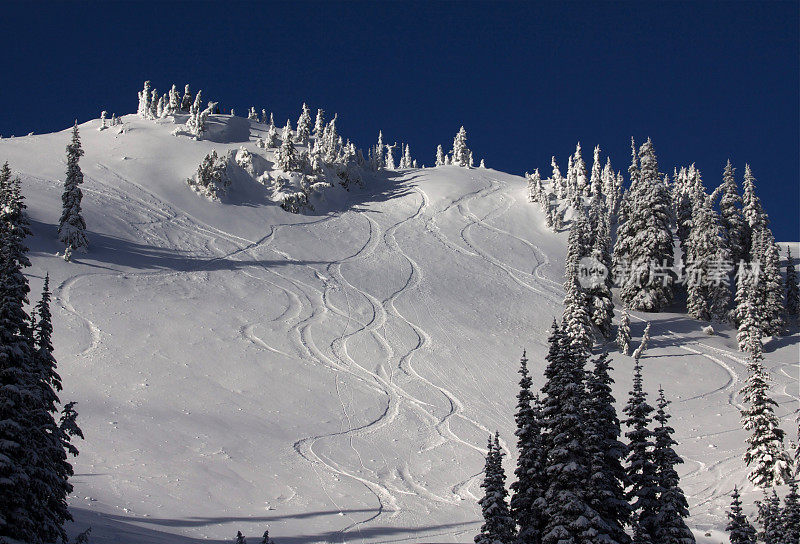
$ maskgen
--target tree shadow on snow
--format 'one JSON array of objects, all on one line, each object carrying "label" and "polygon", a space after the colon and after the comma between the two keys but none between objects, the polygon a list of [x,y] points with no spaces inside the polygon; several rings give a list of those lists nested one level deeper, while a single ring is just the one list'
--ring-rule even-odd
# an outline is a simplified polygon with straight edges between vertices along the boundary
[{"label": "tree shadow on snow", "polygon": [[[82,508],[69,508],[76,521],[67,526],[68,533],[73,536],[91,526],[92,530],[90,541],[94,544],[195,544],[201,543],[220,544],[232,542],[237,530],[241,530],[249,540],[257,541],[269,524],[289,519],[306,519],[322,516],[338,516],[340,511],[321,511],[287,515],[272,515],[249,517],[194,517],[179,519],[139,517],[100,513]],[[338,531],[328,531],[315,534],[281,534],[277,527],[270,528],[270,536],[279,544],[303,544],[313,542],[338,542],[347,536],[368,542],[421,542],[426,537],[464,532],[466,526],[476,522],[460,522],[409,528],[381,526],[354,528],[346,533]],[[220,540],[202,539],[178,535],[171,531],[195,527],[229,525],[231,536]],[[375,514],[375,509],[354,509],[342,511],[343,514]],[[262,524],[263,528],[258,529],[251,533],[253,524]]]}]

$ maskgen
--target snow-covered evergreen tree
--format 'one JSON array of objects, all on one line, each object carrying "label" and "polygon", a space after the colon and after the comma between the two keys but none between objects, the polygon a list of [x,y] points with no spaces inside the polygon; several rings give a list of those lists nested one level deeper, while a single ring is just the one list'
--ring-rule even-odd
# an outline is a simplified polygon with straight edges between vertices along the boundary
[{"label": "snow-covered evergreen tree", "polygon": [[285,137],[276,155],[276,166],[285,172],[294,171],[298,165],[298,159],[295,146],[291,137]]},{"label": "snow-covered evergreen tree", "polygon": [[436,167],[445,165],[445,157],[442,145],[438,145],[437,147],[435,165]]},{"label": "snow-covered evergreen tree", "polygon": [[760,259],[753,252],[753,262],[760,262],[760,268],[759,273],[756,277],[757,303],[757,307],[763,335],[770,336],[780,334],[783,328],[784,300],[784,292],[783,281],[780,271],[780,259],[778,247],[771,231],[763,222],[753,233],[752,251],[759,250]]},{"label": "snow-covered evergreen tree", "polygon": [[518,458],[515,471],[516,481],[511,484],[512,496],[510,502],[510,512],[518,528],[517,544],[539,543],[541,539],[541,532],[544,526],[544,492],[546,488],[545,462],[547,454],[542,433],[541,408],[539,398],[531,391],[532,380],[528,371],[526,355],[524,351],[520,363],[520,390],[517,396],[517,410],[515,415]]},{"label": "snow-covered evergreen tree", "polygon": [[301,114],[297,123],[297,131],[296,131],[298,143],[304,144],[310,139],[311,123],[311,118],[310,111],[306,104],[303,102]]},{"label": "snow-covered evergreen tree", "polygon": [[292,138],[292,127],[291,122],[288,118],[285,126],[283,127],[281,137],[282,141],[285,141]]},{"label": "snow-covered evergreen tree", "polygon": [[185,112],[189,112],[191,107],[193,103],[193,98],[188,84],[186,83],[183,96],[181,100],[180,106],[180,110]]},{"label": "snow-covered evergreen tree", "polygon": [[589,194],[592,196],[601,194],[603,188],[602,185],[602,166],[600,160],[600,147],[598,144],[594,149],[593,162],[589,184]]},{"label": "snow-covered evergreen tree", "polygon": [[150,102],[152,90],[150,84],[150,80],[144,82],[143,90],[138,93],[139,103],[137,113],[142,119],[150,119],[152,107]]},{"label": "snow-covered evergreen tree", "polygon": [[760,226],[764,225],[766,219],[764,211],[759,198],[756,194],[755,179],[749,164],[746,164],[743,182],[742,207],[742,212],[745,220],[751,232],[755,230]]},{"label": "snow-covered evergreen tree", "polygon": [[386,145],[386,149],[385,168],[388,170],[395,170],[395,164],[393,154],[394,145],[392,146]]},{"label": "snow-covered evergreen tree", "polygon": [[734,174],[735,170],[728,159],[723,175],[723,182],[720,188],[721,194],[719,202],[720,221],[729,247],[733,263],[738,263],[742,260],[747,260],[747,226],[742,211],[742,200],[740,196]]},{"label": "snow-covered evergreen tree", "polygon": [[772,408],[778,405],[769,395],[769,377],[763,366],[763,358],[759,352],[750,356],[748,367],[748,379],[741,391],[743,402],[748,406],[741,412],[743,429],[752,432],[747,441],[747,449],[744,455],[744,461],[750,469],[748,477],[756,486],[764,488],[782,484],[789,476],[791,461],[783,446],[784,432],[779,425],[779,420]]},{"label": "snow-covered evergreen tree", "polygon": [[651,326],[649,322],[647,322],[644,330],[642,338],[638,347],[634,351],[632,355],[637,362],[647,349],[650,338],[650,330]]},{"label": "snow-covered evergreen tree", "polygon": [[22,270],[30,265],[24,239],[31,233],[18,178],[12,178],[7,163],[0,173],[0,192],[3,202],[0,214],[0,535],[30,542],[37,533],[34,498],[29,484],[32,465],[31,434],[34,425],[31,408],[37,401],[31,386],[37,378],[34,374],[32,336],[29,316],[25,310],[29,289],[28,281]]},{"label": "snow-covered evergreen tree", "polygon": [[466,146],[467,138],[465,129],[462,125],[454,139],[452,154],[452,164],[459,166],[466,167],[470,166],[470,151]]},{"label": "snow-covered evergreen tree", "polygon": [[722,320],[726,317],[730,296],[729,279],[727,266],[730,261],[730,254],[721,230],[718,217],[711,204],[711,199],[706,193],[697,175],[698,182],[693,186],[691,230],[686,245],[687,253],[684,258],[687,266],[687,311],[693,318],[706,321]]},{"label": "snow-covered evergreen tree", "polygon": [[800,542],[800,496],[798,493],[798,480],[800,477],[800,471],[796,468],[794,473],[788,482],[789,488],[787,493],[784,497],[784,504],[782,509],[781,516],[783,544],[790,544]]},{"label": "snow-covered evergreen tree", "polygon": [[584,408],[586,433],[584,444],[590,459],[590,470],[585,490],[588,502],[600,518],[601,523],[594,522],[598,534],[592,542],[613,542],[619,544],[624,544],[630,541],[624,529],[630,515],[630,507],[625,494],[627,474],[621,462],[627,455],[627,448],[620,440],[620,425],[614,405],[615,401],[611,389],[612,379],[609,374],[611,368],[607,354],[603,354],[594,360],[594,368],[587,376]]},{"label": "snow-covered evergreen tree", "polygon": [[510,544],[514,537],[514,521],[509,512],[507,501],[507,491],[505,485],[505,474],[502,465],[503,454],[499,442],[499,434],[495,433],[494,441],[490,435],[484,473],[484,480],[480,487],[485,488],[485,494],[479,501],[482,511],[484,521],[479,534],[474,538],[475,544]]},{"label": "snow-covered evergreen tree", "polygon": [[659,311],[672,300],[673,268],[674,259],[671,227],[671,214],[669,193],[658,171],[658,165],[652,142],[648,139],[638,153],[641,166],[638,170],[632,167],[635,177],[629,192],[625,221],[619,225],[614,253],[615,268],[626,271],[621,276],[621,297],[629,308],[645,311]]},{"label": "snow-covered evergreen tree", "polygon": [[727,514],[729,521],[726,527],[726,531],[728,531],[729,535],[730,544],[756,544],[756,531],[743,512],[739,491],[735,485],[732,495],[732,500],[730,509]]},{"label": "snow-covered evergreen tree", "polygon": [[672,447],[678,443],[672,438],[675,430],[667,424],[670,417],[666,410],[670,402],[666,400],[663,389],[659,387],[659,397],[657,403],[657,410],[654,420],[658,423],[653,432],[654,445],[653,454],[653,460],[656,470],[656,478],[659,491],[659,510],[657,516],[657,531],[654,540],[660,544],[694,544],[695,539],[691,531],[683,520],[689,516],[688,504],[683,491],[680,487],[680,480],[675,466],[684,462]]},{"label": "snow-covered evergreen tree", "polygon": [[628,355],[630,351],[631,332],[630,329],[630,318],[627,311],[623,310],[617,330],[617,344],[621,353]]},{"label": "snow-covered evergreen tree", "polygon": [[572,348],[586,355],[590,354],[593,343],[593,336],[587,297],[579,281],[578,262],[585,255],[586,229],[586,221],[580,218],[572,223],[568,244],[567,269],[566,273],[563,324],[564,332]]},{"label": "snow-covered evergreen tree", "polygon": [[317,112],[314,125],[313,136],[318,140],[322,138],[325,129],[324,110],[320,108]]},{"label": "snow-covered evergreen tree", "polygon": [[785,299],[786,303],[785,308],[787,321],[797,323],[800,312],[800,289],[798,286],[798,279],[790,249],[787,245],[787,261],[785,277]]},{"label": "snow-covered evergreen tree", "polygon": [[606,207],[606,201],[600,189],[598,188],[599,193],[593,194],[589,217],[592,244],[589,253],[594,266],[598,268],[597,273],[593,275],[591,285],[587,288],[588,306],[592,323],[597,327],[603,338],[609,338],[612,331],[612,322],[614,314],[614,307],[611,290],[612,284],[611,272],[612,268],[611,237],[608,211]]},{"label": "snow-covered evergreen tree", "polygon": [[627,495],[643,537],[649,538],[653,542],[658,542],[655,536],[658,532],[659,492],[656,467],[653,456],[654,442],[650,426],[654,409],[647,401],[643,386],[640,361],[637,356],[634,368],[633,390],[629,392],[629,398],[623,412],[628,416],[624,422],[629,430],[624,434],[628,441],[627,473],[630,486]]},{"label": "snow-covered evergreen tree", "polygon": [[542,389],[544,396],[542,413],[547,435],[547,447],[548,455],[546,463],[547,487],[545,494],[545,527],[542,533],[542,544],[553,544],[571,542],[589,542],[596,533],[595,525],[587,522],[598,517],[586,500],[586,482],[589,476],[590,462],[587,451],[583,446],[585,438],[585,424],[583,409],[585,396],[584,385],[584,370],[586,355],[581,346],[576,347],[569,328],[562,331],[556,324],[550,338],[550,350],[547,357],[548,364],[545,370],[545,383]]},{"label": "snow-covered evergreen tree", "polygon": [[265,143],[266,148],[273,148],[277,146],[278,139],[278,135],[277,128],[271,124],[268,129],[267,136]]},{"label": "snow-covered evergreen tree", "polygon": [[577,194],[583,196],[588,196],[590,188],[585,162],[582,157],[582,152],[580,142],[578,142],[576,148],[573,161],[574,175],[575,179],[574,181]]},{"label": "snow-covered evergreen tree", "polygon": [[82,192],[80,186],[83,182],[83,174],[79,165],[79,159],[84,153],[81,146],[77,120],[73,128],[71,141],[67,146],[67,168],[62,197],[62,212],[58,227],[59,241],[65,245],[65,258],[75,250],[85,251],[88,247],[88,240],[86,234],[86,224],[81,213]]},{"label": "snow-covered evergreen tree", "polygon": [[196,174],[192,178],[186,179],[189,185],[212,199],[216,199],[223,195],[230,184],[230,180],[227,174],[227,157],[219,157],[214,149],[204,159],[198,167]]},{"label": "snow-covered evergreen tree", "polygon": [[167,113],[171,115],[176,113],[180,110],[181,104],[181,99],[180,94],[175,84],[173,84],[169,92],[169,98],[167,108]]},{"label": "snow-covered evergreen tree", "polygon": [[756,502],[758,510],[757,518],[762,527],[762,531],[758,535],[758,540],[762,541],[766,544],[783,544],[780,501],[774,488],[770,495],[764,489],[764,500]]},{"label": "snow-covered evergreen tree", "polygon": [[566,197],[566,188],[565,181],[556,162],[555,156],[551,156],[552,177],[553,189],[557,198],[561,199]]}]

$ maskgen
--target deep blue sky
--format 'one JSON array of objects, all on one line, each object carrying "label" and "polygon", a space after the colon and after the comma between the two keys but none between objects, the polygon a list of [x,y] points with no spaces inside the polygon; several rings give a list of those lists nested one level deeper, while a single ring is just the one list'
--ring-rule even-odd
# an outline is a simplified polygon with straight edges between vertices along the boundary
[{"label": "deep blue sky", "polygon": [[250,104],[274,112],[278,122],[296,121],[302,101],[340,115],[339,132],[366,148],[381,128],[387,140],[409,142],[414,156],[430,166],[437,143],[449,146],[460,125],[467,127],[470,148],[491,167],[518,174],[538,167],[549,174],[550,155],[555,154],[563,171],[578,139],[589,167],[593,145],[599,143],[617,169],[627,170],[630,138],[653,138],[663,172],[695,161],[708,187],[717,186],[727,157],[742,175],[745,162],[751,163],[777,238],[799,240],[800,164],[799,3],[651,3],[647,2],[589,3],[394,3],[231,3],[221,4],[134,2],[4,4],[1,26],[4,48],[4,80],[0,87],[0,135],[51,132],[98,116],[101,109],[126,114],[136,110],[136,93],[147,78],[163,93],[173,82],[203,89],[205,96],[243,114]]}]

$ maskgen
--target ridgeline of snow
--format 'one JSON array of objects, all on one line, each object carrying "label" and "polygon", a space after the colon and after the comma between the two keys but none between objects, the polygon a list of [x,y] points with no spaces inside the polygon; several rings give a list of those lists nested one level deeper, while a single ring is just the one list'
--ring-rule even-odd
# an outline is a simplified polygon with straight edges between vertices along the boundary
[{"label": "ridgeline of snow", "polygon": [[[535,389],[541,387],[549,325],[560,314],[566,234],[552,234],[538,207],[527,202],[527,180],[489,169],[448,166],[380,173],[362,189],[327,188],[309,215],[287,214],[252,176],[236,176],[222,202],[201,198],[185,183],[212,148],[222,157],[243,147],[255,156],[266,156],[256,143],[266,126],[225,115],[211,115],[208,134],[202,142],[172,133],[172,119],[152,121],[128,115],[121,125],[98,131],[99,119],[81,125],[84,215],[88,228],[90,251],[64,263],[56,233],[70,131],[0,140],[0,158],[20,174],[35,236],[27,240],[33,266],[27,270],[35,294],[48,271],[54,291],[55,354],[64,384],[63,401],[76,400],[86,440],[79,443],[70,505],[78,522],[69,528],[71,535],[93,525],[91,542],[114,544],[228,542],[238,530],[254,538],[267,528],[277,543],[334,542],[471,542],[482,521],[477,503],[486,435],[499,428],[508,474],[515,460],[513,419],[519,356],[526,347]],[[736,330],[715,323],[713,336],[703,332],[704,324],[677,313],[631,313],[632,345],[637,346],[647,320],[651,321],[651,342],[641,364],[651,403],[660,384],[666,390],[683,464],[679,468],[700,542],[721,542],[733,485],[738,485],[748,506],[761,495],[748,483],[742,456],[747,435],[739,423],[739,391],[746,376],[746,358],[736,350]],[[765,360],[787,437],[795,438],[791,414],[798,406],[797,334],[765,342]],[[620,410],[631,387],[633,359],[613,350],[614,393]]]}]

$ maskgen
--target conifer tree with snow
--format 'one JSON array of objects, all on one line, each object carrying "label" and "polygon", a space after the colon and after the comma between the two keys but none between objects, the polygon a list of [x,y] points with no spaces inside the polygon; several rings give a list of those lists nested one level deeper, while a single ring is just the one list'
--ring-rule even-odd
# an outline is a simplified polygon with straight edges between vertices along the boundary
[{"label": "conifer tree with snow", "polygon": [[742,213],[751,233],[759,227],[765,224],[765,214],[759,198],[756,194],[755,181],[756,181],[749,164],[746,164],[743,182],[742,207]]},{"label": "conifer tree with snow", "polygon": [[593,542],[611,542],[622,544],[630,541],[624,529],[630,515],[630,508],[625,492],[628,477],[622,463],[627,453],[627,447],[619,440],[621,432],[620,425],[614,405],[615,401],[610,387],[613,381],[609,373],[611,369],[608,356],[605,352],[594,360],[594,368],[587,374],[584,410],[586,431],[584,444],[590,459],[590,468],[585,490],[588,502],[603,522],[596,525],[598,532]]},{"label": "conifer tree with snow", "polygon": [[633,168],[635,175],[629,193],[625,221],[619,225],[614,253],[615,268],[627,271],[622,275],[621,298],[629,308],[642,311],[659,311],[671,302],[673,294],[672,285],[674,281],[673,265],[674,259],[671,227],[671,215],[669,192],[658,171],[658,165],[652,142],[648,139],[641,147],[638,154],[640,165],[639,169]]},{"label": "conifer tree with snow", "polygon": [[[783,281],[780,271],[780,257],[778,248],[771,230],[763,223],[753,234],[753,249],[760,250],[760,268],[759,273],[756,277],[756,288],[758,292],[758,308],[763,336],[771,336],[780,334],[784,327],[783,317],[785,309],[784,302],[784,290]],[[756,258],[754,254],[754,262]]]},{"label": "conifer tree with snow", "polygon": [[780,427],[780,421],[773,411],[777,404],[769,395],[769,377],[763,366],[763,358],[759,352],[751,355],[748,364],[748,379],[741,392],[746,408],[740,412],[743,428],[751,433],[747,440],[747,448],[744,455],[744,461],[750,469],[748,477],[756,486],[763,488],[784,483],[789,476],[791,461],[783,446],[784,432]]},{"label": "conifer tree with snow", "polygon": [[547,434],[547,459],[546,463],[547,487],[544,497],[546,523],[542,533],[542,544],[554,544],[568,542],[588,542],[597,534],[595,524],[586,521],[596,519],[597,515],[587,501],[585,489],[590,467],[590,459],[583,445],[585,438],[585,423],[583,409],[585,396],[584,381],[585,351],[570,338],[571,331],[567,328],[561,329],[556,324],[549,339],[550,345],[545,372],[545,383],[542,389],[544,396],[542,414]]},{"label": "conifer tree with snow", "polygon": [[268,129],[267,136],[265,143],[266,148],[272,148],[276,147],[278,140],[278,135],[277,128],[271,123]]},{"label": "conifer tree with snow", "polygon": [[180,105],[180,110],[185,112],[189,112],[192,105],[194,101],[192,95],[190,91],[190,87],[187,83],[184,89],[184,93]]},{"label": "conifer tree with snow", "polygon": [[457,166],[466,167],[470,167],[470,151],[467,147],[466,143],[467,141],[466,129],[462,126],[455,137],[451,154],[452,154],[452,164]]},{"label": "conifer tree with snow", "polygon": [[578,142],[576,148],[573,161],[574,173],[575,180],[574,181],[577,192],[577,195],[584,196],[588,196],[590,190],[585,161],[583,160],[580,142]]},{"label": "conifer tree with snow", "polygon": [[316,115],[314,128],[313,131],[313,136],[317,139],[321,139],[323,135],[325,127],[324,113],[323,109],[319,108]]},{"label": "conifer tree with snow", "polygon": [[556,162],[555,156],[551,156],[552,177],[553,189],[555,193],[557,198],[561,199],[566,197],[566,190],[565,181]]},{"label": "conifer tree with snow", "polygon": [[687,253],[685,257],[687,268],[687,289],[688,293],[687,312],[696,319],[707,321],[722,320],[726,317],[730,296],[728,272],[726,266],[730,261],[730,254],[721,230],[718,217],[711,204],[711,198],[706,194],[698,174],[697,181],[693,187],[691,229],[686,243]]},{"label": "conifer tree with snow", "polygon": [[168,111],[169,114],[174,114],[178,112],[181,108],[181,99],[180,94],[175,84],[173,84],[169,92]]},{"label": "conifer tree with snow", "polygon": [[783,544],[787,544],[800,542],[800,494],[798,494],[798,480],[800,477],[800,471],[796,468],[794,473],[788,482],[789,488],[787,493],[784,497],[784,503],[781,514]]},{"label": "conifer tree with snow", "polygon": [[70,416],[70,427],[62,426],[56,421],[59,399],[56,392],[61,390],[61,377],[57,374],[51,339],[52,329],[50,307],[49,276],[46,276],[41,300],[35,306],[36,323],[32,326],[34,371],[38,378],[33,389],[38,402],[32,409],[32,418],[35,428],[31,445],[37,452],[36,468],[31,472],[30,483],[37,500],[35,511],[37,525],[44,541],[51,542],[58,540],[66,542],[67,536],[63,526],[65,522],[73,520],[65,501],[73,488],[68,479],[73,475],[73,468],[67,460],[67,452],[77,456],[78,451],[71,443],[71,436],[83,436],[74,420],[74,416]]},{"label": "conifer tree with snow", "polygon": [[494,441],[490,435],[484,473],[484,480],[480,487],[485,489],[484,497],[479,500],[484,520],[479,534],[473,539],[476,544],[510,544],[513,540],[515,531],[514,521],[509,512],[507,497],[508,493],[505,486],[505,474],[502,465],[503,454],[499,442],[499,434],[495,433]]},{"label": "conifer tree with snow", "polygon": [[390,146],[386,144],[386,152],[385,165],[384,165],[387,170],[395,170],[395,164],[393,154],[394,145]]},{"label": "conifer tree with snow", "polygon": [[292,129],[291,122],[288,118],[286,124],[283,128],[282,130],[281,139],[284,141],[288,139],[291,139],[292,133]]},{"label": "conifer tree with snow", "polygon": [[630,318],[627,311],[623,310],[617,330],[617,337],[616,341],[621,354],[628,355],[630,351],[631,332],[630,329]]},{"label": "conifer tree with snow", "polygon": [[730,544],[756,544],[756,531],[742,510],[742,505],[738,489],[735,485],[732,495],[732,500],[730,509],[727,514],[729,521],[726,527],[726,531],[728,531],[729,535]]},{"label": "conifer tree with snow", "polygon": [[528,371],[526,355],[524,351],[520,363],[520,390],[517,396],[517,410],[515,415],[518,458],[515,471],[516,481],[511,484],[510,512],[518,528],[516,543],[521,544],[537,543],[541,541],[541,532],[544,526],[544,494],[547,484],[544,471],[547,453],[542,432],[541,408],[539,398],[531,391],[532,380]]},{"label": "conifer tree with snow", "polygon": [[798,285],[798,276],[794,265],[790,247],[787,246],[787,261],[785,277],[785,299],[786,303],[785,307],[787,320],[796,324],[800,315],[800,288]]},{"label": "conifer tree with snow", "polygon": [[684,462],[672,447],[678,443],[672,438],[675,430],[667,424],[670,417],[666,410],[670,402],[666,400],[663,389],[659,387],[659,397],[657,403],[657,410],[654,420],[658,423],[653,432],[654,445],[653,454],[653,460],[656,470],[656,478],[659,491],[659,510],[657,516],[657,529],[655,541],[661,544],[694,544],[695,539],[692,533],[684,521],[689,515],[688,504],[683,491],[680,487],[680,480],[675,466]]},{"label": "conifer tree with snow", "polygon": [[598,144],[594,149],[593,162],[589,184],[589,192],[590,196],[599,195],[602,191],[602,166],[600,160],[600,147]]},{"label": "conifer tree with snow", "polygon": [[67,146],[67,168],[62,197],[62,211],[58,229],[59,241],[65,245],[65,260],[69,260],[71,253],[76,250],[85,251],[88,247],[88,240],[86,234],[86,224],[82,216],[81,209],[82,192],[80,186],[83,182],[83,174],[79,165],[79,159],[84,154],[81,145],[78,128],[76,120],[73,128],[71,141]]},{"label": "conifer tree with snow", "polygon": [[305,103],[303,102],[301,114],[297,123],[297,139],[298,143],[305,144],[308,140],[310,136],[311,124],[311,117],[309,109]]},{"label": "conifer tree with snow", "polygon": [[603,338],[609,338],[612,331],[612,324],[614,313],[614,307],[611,289],[612,283],[611,279],[612,261],[609,216],[606,206],[606,202],[600,189],[592,198],[592,203],[589,217],[592,245],[589,251],[594,266],[598,268],[597,273],[592,276],[591,285],[587,288],[588,306],[592,323],[596,326]]},{"label": "conifer tree with snow", "polygon": [[565,289],[566,293],[564,299],[563,328],[569,344],[573,349],[584,354],[590,354],[593,343],[592,325],[587,307],[587,298],[579,282],[577,274],[568,274]]},{"label": "conifer tree with snow", "polygon": [[143,90],[138,92],[139,104],[137,110],[137,114],[144,119],[150,119],[152,107],[150,102],[152,90],[150,84],[150,80],[144,82]]},{"label": "conifer tree with snow", "polygon": [[742,201],[734,175],[735,170],[732,166],[729,159],[724,170],[719,203],[720,220],[731,255],[731,260],[735,264],[748,259],[747,246],[747,226],[742,211]]},{"label": "conifer tree with snow", "polygon": [[283,139],[281,146],[276,155],[276,166],[281,170],[287,172],[295,170],[297,167],[298,162],[296,149],[291,137],[288,137]]},{"label": "conifer tree with snow", "polygon": [[780,501],[774,488],[771,494],[767,494],[766,490],[764,490],[764,500],[756,502],[758,510],[757,518],[762,527],[762,531],[758,535],[758,540],[762,541],[766,544],[783,544]]},{"label": "conifer tree with snow", "polygon": [[411,168],[413,164],[413,160],[410,153],[410,146],[406,143],[402,161],[404,166],[401,167],[404,168]]},{"label": "conifer tree with snow", "polygon": [[445,157],[442,145],[441,144],[437,146],[435,165],[436,167],[445,165]]},{"label": "conifer tree with snow", "polygon": [[635,514],[643,538],[647,538],[653,542],[658,542],[656,535],[658,534],[659,490],[657,475],[657,468],[654,461],[653,450],[655,446],[650,426],[654,409],[647,401],[646,394],[643,389],[642,370],[639,357],[635,357],[633,388],[630,392],[628,402],[622,411],[628,416],[624,422],[629,430],[624,434],[628,441],[627,471],[630,487],[627,492],[627,497]]},{"label": "conifer tree with snow", "polygon": [[3,200],[0,219],[0,535],[27,541],[37,533],[35,501],[30,486],[30,474],[32,466],[30,437],[34,424],[32,411],[36,398],[31,386],[36,380],[32,363],[33,356],[32,335],[29,316],[25,310],[29,291],[28,281],[22,270],[30,265],[24,239],[31,233],[18,178],[12,178],[7,163],[0,173],[0,194]]}]

